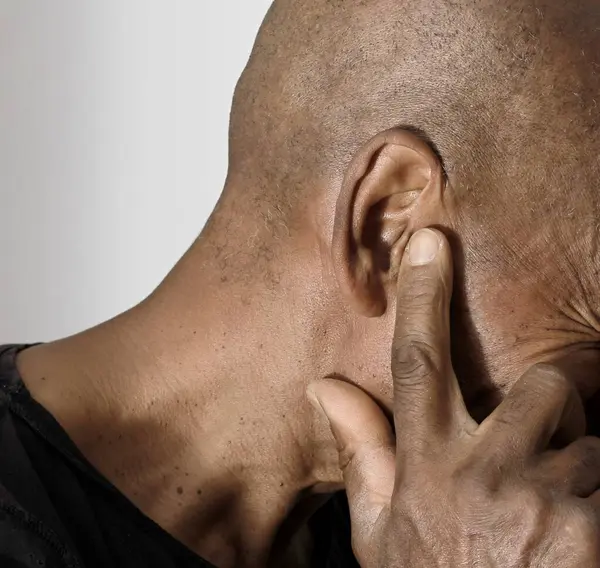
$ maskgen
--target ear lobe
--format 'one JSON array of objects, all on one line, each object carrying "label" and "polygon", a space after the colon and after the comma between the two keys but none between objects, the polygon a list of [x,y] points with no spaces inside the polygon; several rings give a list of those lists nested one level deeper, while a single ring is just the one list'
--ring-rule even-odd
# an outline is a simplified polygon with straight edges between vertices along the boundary
[{"label": "ear lobe", "polygon": [[378,134],[358,152],[347,171],[337,203],[332,248],[334,268],[343,294],[357,312],[369,317],[379,317],[386,312],[390,283],[395,288],[399,264],[410,235],[421,227],[435,223],[441,206],[444,177],[439,159],[427,143],[411,132],[399,128]]}]

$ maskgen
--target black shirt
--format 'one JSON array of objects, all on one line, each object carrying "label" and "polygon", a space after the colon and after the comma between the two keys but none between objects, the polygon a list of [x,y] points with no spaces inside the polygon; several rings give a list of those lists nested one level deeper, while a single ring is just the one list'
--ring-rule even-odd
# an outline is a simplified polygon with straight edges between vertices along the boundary
[{"label": "black shirt", "polygon": [[[65,568],[69,567],[101,568],[118,567],[153,568],[206,568],[212,566],[170,535],[142,513],[88,462],[55,419],[32,398],[19,375],[15,363],[17,354],[26,346],[0,346],[0,568]],[[344,499],[336,498],[310,522],[316,541],[314,567],[331,568],[357,566],[350,551],[347,511]]]}]

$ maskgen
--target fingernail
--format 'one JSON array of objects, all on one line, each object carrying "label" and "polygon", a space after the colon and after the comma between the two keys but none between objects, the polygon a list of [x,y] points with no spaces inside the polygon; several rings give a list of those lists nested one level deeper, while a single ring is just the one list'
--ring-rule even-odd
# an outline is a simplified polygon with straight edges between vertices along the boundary
[{"label": "fingernail", "polygon": [[427,229],[423,229],[416,232],[409,241],[409,249],[408,254],[410,263],[414,266],[418,266],[425,265],[433,261],[437,255],[441,246],[441,242],[438,236],[434,231]]}]

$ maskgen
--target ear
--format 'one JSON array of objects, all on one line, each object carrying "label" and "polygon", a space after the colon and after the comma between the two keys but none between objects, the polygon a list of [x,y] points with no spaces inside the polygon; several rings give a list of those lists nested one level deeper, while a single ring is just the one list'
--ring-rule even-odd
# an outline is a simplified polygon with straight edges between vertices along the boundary
[{"label": "ear", "polygon": [[334,269],[343,294],[356,311],[368,317],[380,317],[387,310],[387,294],[392,283],[395,294],[396,278],[403,253],[411,234],[420,228],[437,223],[441,214],[445,178],[440,161],[428,144],[412,132],[400,128],[381,133],[372,139],[356,154],[347,171],[337,203],[332,248]]}]

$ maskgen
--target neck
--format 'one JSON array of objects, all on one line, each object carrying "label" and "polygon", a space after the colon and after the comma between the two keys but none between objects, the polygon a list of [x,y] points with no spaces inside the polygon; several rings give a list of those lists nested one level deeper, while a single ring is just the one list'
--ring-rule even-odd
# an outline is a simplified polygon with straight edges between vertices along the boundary
[{"label": "neck", "polygon": [[[304,395],[307,381],[326,374],[323,348],[315,349],[315,321],[310,303],[284,301],[285,281],[270,295],[224,281],[222,274],[210,266],[210,256],[193,249],[187,257],[153,296],[131,311],[103,325],[73,337],[23,352],[19,366],[32,395],[57,418],[92,464],[149,517],[202,556],[221,566],[252,566],[268,564],[279,547],[278,539],[294,531],[306,518],[313,498],[339,482],[337,458],[326,427],[314,414]],[[288,305],[294,305],[294,314],[281,312]]]}]

